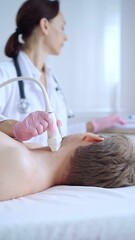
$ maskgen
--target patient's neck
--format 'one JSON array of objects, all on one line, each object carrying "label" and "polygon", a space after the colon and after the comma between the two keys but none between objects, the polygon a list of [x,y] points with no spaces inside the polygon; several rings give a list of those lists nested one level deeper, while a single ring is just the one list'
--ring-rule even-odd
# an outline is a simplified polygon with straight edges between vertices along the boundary
[{"label": "patient's neck", "polygon": [[32,157],[37,161],[35,162],[40,162],[40,164],[44,170],[44,174],[47,176],[48,182],[48,187],[50,187],[56,185],[64,184],[65,182],[65,177],[67,174],[68,169],[67,168],[69,162],[71,157],[71,153],[64,148],[62,147],[56,152],[52,152],[49,147],[42,147],[38,148],[30,148],[30,153],[31,151]]}]

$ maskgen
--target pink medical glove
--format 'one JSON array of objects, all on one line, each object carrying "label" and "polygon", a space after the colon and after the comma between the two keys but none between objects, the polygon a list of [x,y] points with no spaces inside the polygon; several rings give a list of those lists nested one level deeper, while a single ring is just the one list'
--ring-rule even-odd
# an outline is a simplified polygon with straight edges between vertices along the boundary
[{"label": "pink medical glove", "polygon": [[126,120],[125,120],[119,116],[117,115],[112,115],[110,116],[94,120],[91,121],[91,122],[93,126],[93,131],[94,133],[101,132],[101,131],[106,129],[111,128],[118,124],[123,125],[127,123]]},{"label": "pink medical glove", "polygon": [[[48,127],[51,129],[51,127],[53,132],[53,124],[51,116],[51,114],[46,113],[48,112],[40,111],[35,111],[37,112],[30,113],[22,122],[20,121],[15,124],[13,128],[13,133],[16,139],[20,141],[25,141],[31,139],[31,138],[41,134],[46,131]],[[59,128],[61,124],[60,119],[57,124],[58,126]]]}]

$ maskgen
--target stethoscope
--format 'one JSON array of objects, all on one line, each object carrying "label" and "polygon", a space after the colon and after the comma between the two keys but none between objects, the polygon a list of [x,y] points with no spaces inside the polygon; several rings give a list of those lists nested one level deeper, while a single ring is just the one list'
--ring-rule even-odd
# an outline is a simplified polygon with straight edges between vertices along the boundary
[{"label": "stethoscope", "polygon": [[[22,81],[18,81],[19,90],[20,96],[20,101],[18,105],[18,109],[21,114],[25,114],[29,112],[30,112],[31,109],[30,104],[27,99],[25,95],[24,86],[24,82]],[[62,97],[66,107],[67,108],[68,118],[74,117],[73,111],[71,109],[67,104],[67,103],[60,87],[58,83],[58,82],[54,76],[53,76],[55,83],[56,81],[57,87],[55,89],[56,91],[60,91]],[[17,58],[15,58],[13,59],[17,74],[18,77],[22,76],[19,64],[17,60]]]},{"label": "stethoscope", "polygon": [[[31,109],[30,104],[27,99],[25,95],[24,88],[24,82],[22,81],[18,81],[19,90],[20,96],[20,101],[18,105],[18,109],[21,114],[24,114],[30,112]],[[22,76],[20,68],[18,63],[17,58],[15,58],[13,59],[17,74],[18,77]]]}]

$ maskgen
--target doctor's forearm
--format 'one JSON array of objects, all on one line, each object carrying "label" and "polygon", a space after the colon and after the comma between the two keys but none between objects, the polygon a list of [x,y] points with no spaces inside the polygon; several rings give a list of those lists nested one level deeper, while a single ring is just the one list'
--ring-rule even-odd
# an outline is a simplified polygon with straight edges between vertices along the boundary
[{"label": "doctor's forearm", "polygon": [[86,128],[88,132],[93,132],[94,130],[94,128],[91,122],[87,122],[86,124]]},{"label": "doctor's forearm", "polygon": [[0,124],[0,131],[8,135],[9,136],[14,138],[13,132],[13,128],[15,124],[17,121],[15,120],[3,120],[5,121],[1,121]]}]

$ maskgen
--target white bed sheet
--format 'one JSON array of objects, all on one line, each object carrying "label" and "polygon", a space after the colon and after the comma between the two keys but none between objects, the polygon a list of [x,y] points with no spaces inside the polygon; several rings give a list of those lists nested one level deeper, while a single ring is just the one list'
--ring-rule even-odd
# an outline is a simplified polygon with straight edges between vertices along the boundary
[{"label": "white bed sheet", "polygon": [[17,199],[8,201],[0,202],[0,240],[77,240],[128,240],[126,239],[135,240],[135,187],[130,187],[114,189],[108,189],[89,187],[56,186],[40,193],[35,194]]}]

